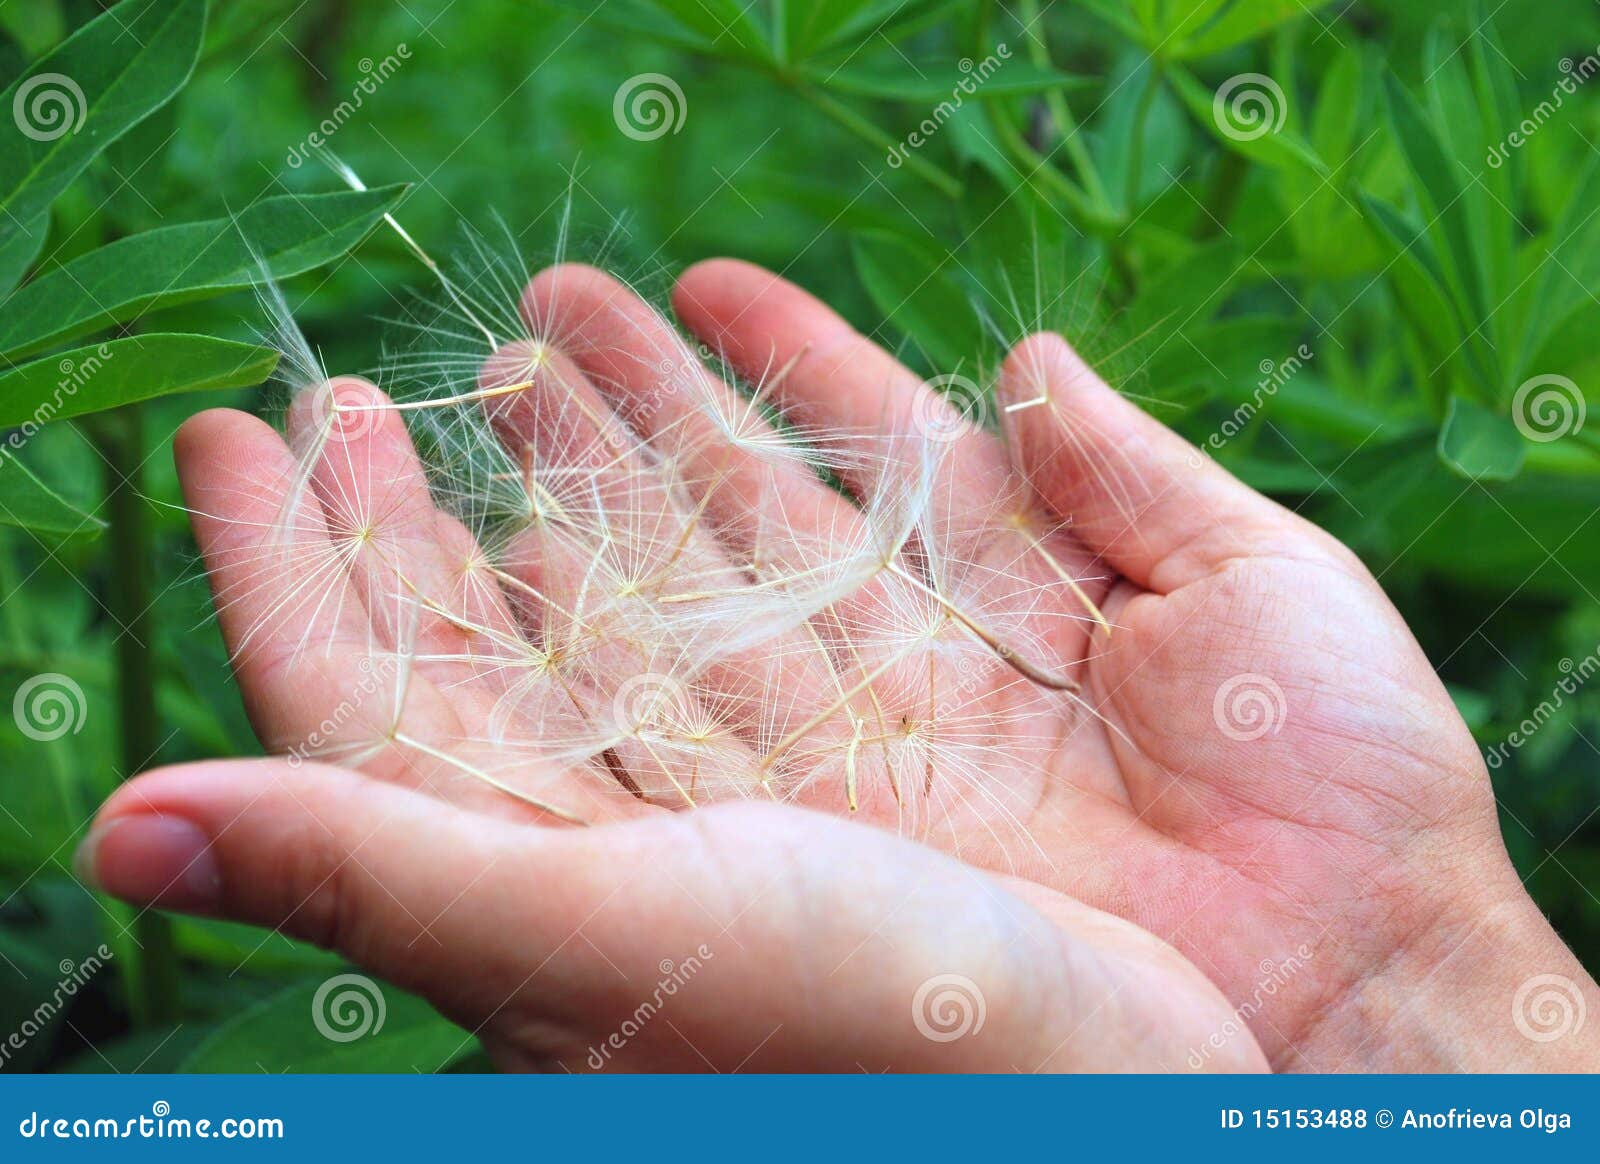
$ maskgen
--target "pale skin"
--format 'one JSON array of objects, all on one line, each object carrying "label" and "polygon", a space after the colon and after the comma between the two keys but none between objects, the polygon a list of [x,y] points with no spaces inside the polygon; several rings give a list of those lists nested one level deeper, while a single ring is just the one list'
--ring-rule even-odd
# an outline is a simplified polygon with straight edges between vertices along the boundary
[{"label": "pale skin", "polygon": [[[1006,437],[975,433],[954,450],[954,469],[993,495],[1028,492],[1069,531],[1049,534],[1110,630],[1089,618],[1066,650],[1093,716],[1064,724],[1022,821],[1038,859],[999,851],[991,833],[906,840],[866,823],[774,803],[726,804],[680,812],[610,796],[594,827],[572,828],[486,789],[440,799],[438,769],[415,751],[381,754],[357,770],[277,759],[212,761],[143,774],[102,807],[80,856],[87,878],[133,903],[284,928],[424,997],[474,1032],[504,1067],[793,1070],[1582,1070],[1600,1068],[1600,1021],[1540,1043],[1521,1034],[1511,1012],[1519,986],[1536,975],[1560,975],[1597,1009],[1600,993],[1524,892],[1502,845],[1489,781],[1477,748],[1422,651],[1361,561],[1326,534],[1247,488],[1100,381],[1061,337],[1040,333],[1013,350],[996,388]],[[748,264],[716,259],[688,270],[673,295],[680,322],[748,376],[783,367],[775,393],[813,424],[904,426],[930,408],[924,384],[802,290]],[[289,455],[277,433],[244,413],[216,410],[190,419],[175,442],[179,471],[218,593],[270,513]],[[290,665],[299,627],[238,653],[235,669],[255,726],[269,747],[304,738],[356,677],[334,651],[310,667]],[[960,975],[982,992],[984,1024],[947,1042],[925,1036],[912,1014],[919,988],[938,975]],[[527,301],[553,296],[599,320],[638,309],[629,292],[596,271],[566,266],[536,278]],[[1283,699],[1267,734],[1219,731],[1217,692],[1240,676],[1268,676]],[[418,698],[441,738],[477,715],[471,690],[439,680]],[[271,581],[222,606],[223,632],[236,647],[273,598]],[[701,961],[655,1013],[626,1027],[664,974],[694,955]],[[413,564],[419,578],[472,550],[441,516],[436,560]],[[392,448],[396,480],[416,470],[401,428]]]}]

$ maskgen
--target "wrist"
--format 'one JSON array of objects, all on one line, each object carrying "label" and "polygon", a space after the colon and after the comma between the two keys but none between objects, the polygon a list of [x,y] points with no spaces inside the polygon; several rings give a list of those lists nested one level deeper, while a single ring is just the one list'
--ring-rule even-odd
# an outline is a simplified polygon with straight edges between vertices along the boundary
[{"label": "wrist", "polygon": [[1331,1006],[1318,1028],[1319,1070],[1368,1071],[1560,1072],[1600,1070],[1600,991],[1527,894],[1506,859],[1498,873],[1418,912],[1425,921]]}]

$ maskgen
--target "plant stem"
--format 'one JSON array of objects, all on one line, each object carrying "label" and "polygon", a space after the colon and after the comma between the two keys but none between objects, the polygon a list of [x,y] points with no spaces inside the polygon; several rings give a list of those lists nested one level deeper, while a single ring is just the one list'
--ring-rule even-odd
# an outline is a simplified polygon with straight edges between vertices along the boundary
[{"label": "plant stem", "polygon": [[[143,424],[137,404],[95,417],[90,430],[104,462],[104,480],[110,520],[107,606],[117,626],[116,653],[116,684],[119,709],[120,765],[123,780],[150,764],[159,748],[151,641],[150,598],[147,568],[152,551],[148,519],[142,494]],[[177,956],[170,921],[164,916],[146,908],[134,918],[135,958],[128,976],[130,1001],[136,1021],[146,1025],[170,1024],[180,1017],[180,984]]]},{"label": "plant stem", "polygon": [[[780,75],[780,79],[785,81],[798,95],[834,121],[884,152],[886,156],[898,152],[896,142],[874,124],[837,100],[797,79]],[[963,189],[960,181],[935,165],[909,151],[900,154],[905,168],[932,185],[947,197],[958,198]]]},{"label": "plant stem", "polygon": [[[1110,213],[1114,212],[1102,178],[1089,153],[1068,104],[1060,90],[1052,89],[1045,93],[1046,105],[1062,142],[1062,147],[1068,154],[1089,198]],[[1039,26],[1035,33],[1027,37],[1030,58],[1036,66],[1053,67],[1045,40],[1037,0],[1020,0],[1017,14],[1025,27]]]}]

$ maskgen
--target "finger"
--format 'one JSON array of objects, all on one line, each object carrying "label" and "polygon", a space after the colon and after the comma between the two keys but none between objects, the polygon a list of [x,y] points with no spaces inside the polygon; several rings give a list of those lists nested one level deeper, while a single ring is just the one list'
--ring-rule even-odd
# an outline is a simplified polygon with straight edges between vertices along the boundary
[{"label": "finger", "polygon": [[660,448],[669,449],[683,461],[685,479],[704,505],[713,526],[737,556],[802,569],[840,545],[860,544],[864,536],[862,520],[856,509],[826,486],[800,457],[798,446],[780,437],[756,402],[742,397],[704,369],[697,353],[647,304],[615,278],[592,267],[569,263],[540,273],[527,288],[522,307],[532,327],[574,357],[633,429]]},{"label": "finger", "polygon": [[[404,419],[387,395],[370,383],[355,377],[339,377],[299,393],[287,417],[288,440],[309,473],[309,481],[322,504],[330,534],[385,646],[443,660],[488,650],[494,636],[512,626],[508,611],[487,601],[493,591],[475,586],[480,623],[456,605],[455,596],[466,589],[464,576],[482,567],[482,556],[454,530],[441,542],[441,520]],[[445,681],[466,681],[473,673],[463,662],[436,663],[431,670]]]},{"label": "finger", "polygon": [[[975,385],[961,412],[872,341],[863,336],[822,302],[772,273],[738,260],[718,259],[700,263],[684,273],[674,290],[673,306],[688,327],[725,356],[746,377],[758,377],[772,368],[786,369],[772,389],[776,398],[809,433],[831,434],[848,461],[841,475],[858,496],[869,499],[883,485],[884,466],[902,466],[914,450],[941,443],[952,494],[965,498],[1002,496],[1012,491],[1002,447],[997,439],[977,427],[963,411],[980,407]],[[849,467],[850,453],[864,451],[870,454]]]},{"label": "finger", "polygon": [[[1204,980],[1163,973],[1175,954],[1123,923],[1057,898],[1050,921],[983,875],[917,846],[811,814],[744,806],[575,832],[534,829],[481,818],[335,770],[292,769],[275,761],[228,761],[157,771],[121,789],[102,810],[85,844],[82,867],[93,882],[130,901],[273,926],[334,949],[373,972],[424,995],[492,1045],[515,1044],[529,1058],[594,1068],[839,1070],[849,1068],[980,1070],[1181,1068],[1184,1049],[1224,1004]],[[961,1039],[935,1038],[953,1000],[932,994],[952,988],[967,1012]]]},{"label": "finger", "polygon": [[1040,333],[1018,344],[1004,364],[998,393],[1022,474],[1082,541],[1135,583],[1165,594],[1210,573],[1229,559],[1287,547],[1304,538],[1304,524],[1239,481],[1112,389],[1057,335]]},{"label": "finger", "polygon": [[365,607],[351,585],[316,498],[304,495],[285,510],[297,476],[295,460],[277,433],[258,419],[234,410],[216,409],[189,418],[175,436],[174,454],[197,542],[206,563],[220,624],[253,726],[265,746],[276,751],[296,745],[344,698],[343,691],[359,660],[370,657],[374,642]]}]

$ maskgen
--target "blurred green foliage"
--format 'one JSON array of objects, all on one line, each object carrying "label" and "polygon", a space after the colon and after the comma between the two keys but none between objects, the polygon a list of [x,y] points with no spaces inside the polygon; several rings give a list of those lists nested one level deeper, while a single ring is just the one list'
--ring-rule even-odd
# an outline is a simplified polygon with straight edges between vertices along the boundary
[{"label": "blurred green foliage", "polygon": [[[982,374],[1008,342],[1035,327],[1061,328],[1120,386],[1246,479],[1337,533],[1366,558],[1441,670],[1490,760],[1508,846],[1536,898],[1591,968],[1600,967],[1600,686],[1575,682],[1600,648],[1600,463],[1592,428],[1538,429],[1540,384],[1571,412],[1600,379],[1600,83],[1584,73],[1600,52],[1600,10],[1586,0],[1508,0],[1489,22],[1478,4],[1253,0],[961,0],[604,0],[600,2],[236,0],[214,10],[188,86],[98,155],[51,203],[43,247],[14,263],[32,288],[109,242],[338,186],[304,151],[318,134],[373,185],[406,183],[396,213],[415,236],[447,252],[461,224],[500,220],[531,268],[556,253],[561,210],[573,208],[567,255],[604,260],[651,288],[694,259],[729,253],[784,271],[926,372]],[[260,405],[254,391],[233,389],[142,404],[142,497],[153,583],[145,622],[156,724],[149,754],[131,761],[118,727],[119,570],[93,528],[0,529],[0,694],[43,672],[67,674],[86,694],[80,731],[40,743],[0,715],[0,1037],[19,1027],[100,941],[127,955],[129,913],[78,888],[66,866],[92,806],[134,766],[257,750],[228,673],[181,510],[167,445],[181,419],[205,404]],[[465,1062],[471,1041],[393,991],[384,1036],[334,1046],[300,1017],[336,961],[270,934],[177,922],[185,1009],[164,1023],[136,1022],[121,955],[6,1063],[7,1069],[436,1069]],[[330,369],[374,365],[386,316],[402,315],[425,274],[391,234],[376,233],[339,264],[292,263],[291,302]],[[20,460],[59,501],[105,520],[113,517],[94,423],[53,422],[31,437]],[[136,330],[252,339],[253,303],[224,262],[199,294],[136,305]],[[101,10],[93,0],[0,0],[0,88]],[[643,73],[672,80],[665,132],[632,124],[618,93]]]}]

